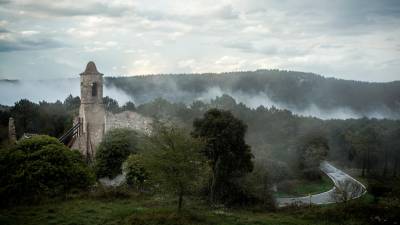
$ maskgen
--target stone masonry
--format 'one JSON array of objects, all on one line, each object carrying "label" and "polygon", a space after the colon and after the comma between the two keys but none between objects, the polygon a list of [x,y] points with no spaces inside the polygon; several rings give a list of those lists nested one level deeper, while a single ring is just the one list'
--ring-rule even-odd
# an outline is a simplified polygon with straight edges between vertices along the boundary
[{"label": "stone masonry", "polygon": [[89,62],[84,72],[80,74],[81,102],[79,113],[79,116],[74,121],[74,125],[80,123],[79,131],[76,136],[72,148],[79,149],[81,153],[85,156],[88,161],[93,161],[96,153],[96,148],[103,138],[105,132],[115,128],[130,128],[140,132],[148,134],[150,132],[152,120],[139,114],[134,112],[126,111],[117,114],[113,114],[105,111],[103,101],[103,74],[98,72],[96,66],[93,62]]}]

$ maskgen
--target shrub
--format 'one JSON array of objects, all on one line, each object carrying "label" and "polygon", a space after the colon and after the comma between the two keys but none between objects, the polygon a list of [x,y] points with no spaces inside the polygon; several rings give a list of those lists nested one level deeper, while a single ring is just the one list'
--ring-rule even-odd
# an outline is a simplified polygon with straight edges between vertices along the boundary
[{"label": "shrub", "polygon": [[131,154],[136,152],[137,138],[137,134],[135,131],[128,129],[114,129],[107,133],[102,141],[99,145],[97,150],[96,157],[95,167],[97,178],[107,177],[112,178],[122,173],[122,164],[127,158]]},{"label": "shrub", "polygon": [[0,197],[4,204],[13,203],[17,203],[21,201],[33,201],[41,199],[43,197],[53,197],[65,194],[73,189],[80,189],[88,187],[94,180],[91,172],[84,162],[79,152],[70,150],[56,139],[48,136],[36,136],[29,139],[25,139],[18,142],[15,147],[8,149],[4,149],[0,151],[0,183],[2,184],[0,188]]},{"label": "shrub", "polygon": [[178,198],[178,210],[181,210],[183,202],[183,197],[193,193],[199,186],[205,178],[207,174],[206,160],[205,159],[200,152],[204,144],[200,139],[193,138],[186,130],[173,126],[169,127],[162,125],[153,129],[153,132],[143,147],[144,153],[143,161],[146,170],[149,171],[151,178],[162,190],[168,193],[173,194]]},{"label": "shrub", "polygon": [[147,183],[149,176],[148,172],[145,170],[145,166],[143,162],[142,156],[138,154],[131,154],[125,162],[123,168],[124,166],[124,171],[126,174],[126,181],[129,186],[134,187],[141,191],[142,191],[143,188],[145,183]]}]

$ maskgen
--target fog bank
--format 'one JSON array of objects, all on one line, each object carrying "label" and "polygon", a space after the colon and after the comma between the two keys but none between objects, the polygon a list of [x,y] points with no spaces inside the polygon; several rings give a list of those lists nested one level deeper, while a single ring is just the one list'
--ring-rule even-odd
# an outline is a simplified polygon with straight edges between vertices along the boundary
[{"label": "fog bank", "polygon": [[[357,112],[349,108],[344,107],[340,107],[330,110],[324,110],[313,104],[306,106],[301,109],[295,106],[273,101],[265,92],[251,93],[239,91],[223,90],[217,86],[208,88],[207,90],[200,92],[182,90],[173,85],[166,91],[161,91],[156,89],[148,90],[136,96],[131,96],[127,94],[122,90],[110,85],[104,85],[104,96],[108,96],[118,101],[120,105],[128,101],[132,101],[136,104],[142,104],[151,101],[156,98],[161,97],[173,102],[182,102],[189,104],[195,100],[199,100],[207,102],[226,94],[234,98],[236,102],[240,102],[251,108],[255,108],[262,106],[269,108],[273,106],[280,109],[286,109],[291,111],[295,114],[315,117],[323,119],[343,119],[367,117],[380,119],[384,118],[399,119],[400,117],[398,112],[394,112],[384,107],[377,108],[375,111],[363,112]],[[79,83],[79,79],[65,79],[63,80],[39,80],[17,81],[0,81],[0,104],[10,106],[21,99],[27,99],[37,103],[41,101],[54,102],[58,100],[62,101],[69,95],[80,96]]]}]

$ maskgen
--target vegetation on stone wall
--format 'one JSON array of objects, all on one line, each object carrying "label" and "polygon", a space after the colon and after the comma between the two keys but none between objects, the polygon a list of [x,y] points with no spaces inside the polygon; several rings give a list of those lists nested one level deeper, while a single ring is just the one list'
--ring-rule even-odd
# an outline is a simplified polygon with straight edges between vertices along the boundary
[{"label": "vegetation on stone wall", "polygon": [[136,132],[130,129],[121,128],[117,128],[107,132],[97,148],[96,152],[95,161],[95,171],[98,178],[108,177],[113,178],[118,175],[122,173],[122,166],[123,162],[127,159],[129,155],[137,152],[137,146],[138,140]]}]

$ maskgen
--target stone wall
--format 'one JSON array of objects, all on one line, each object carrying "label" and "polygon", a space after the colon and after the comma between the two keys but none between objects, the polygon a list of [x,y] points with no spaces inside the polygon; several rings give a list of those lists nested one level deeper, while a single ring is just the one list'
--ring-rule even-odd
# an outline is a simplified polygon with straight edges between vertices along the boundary
[{"label": "stone wall", "polygon": [[128,128],[144,133],[149,134],[151,131],[152,119],[141,115],[135,112],[127,111],[125,111],[120,113],[114,114],[107,112],[106,117],[105,129],[106,133],[109,130],[117,128]]}]

